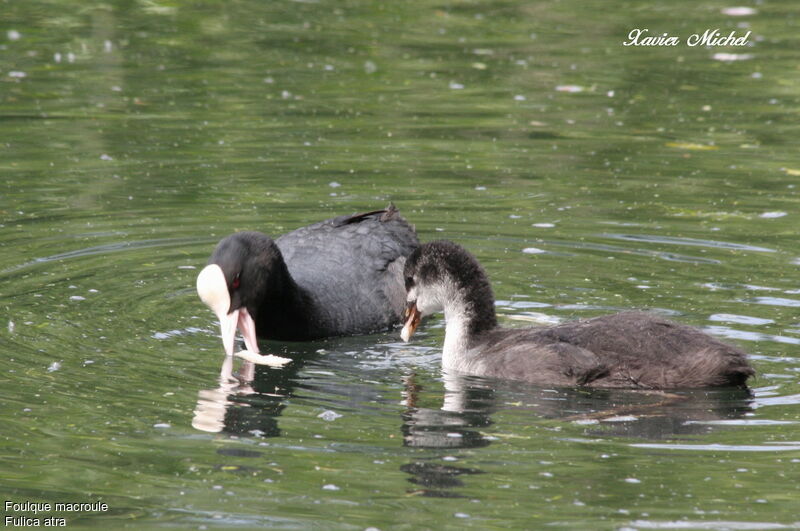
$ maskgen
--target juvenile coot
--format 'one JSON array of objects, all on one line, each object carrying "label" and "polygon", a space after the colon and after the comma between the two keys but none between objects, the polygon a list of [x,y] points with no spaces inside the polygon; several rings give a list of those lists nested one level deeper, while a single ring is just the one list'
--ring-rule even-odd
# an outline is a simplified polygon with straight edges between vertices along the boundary
[{"label": "juvenile coot", "polygon": [[672,322],[647,313],[626,312],[542,328],[507,329],[497,326],[493,292],[485,272],[476,259],[459,245],[446,241],[436,241],[422,245],[407,258],[404,273],[407,295],[406,322],[401,334],[405,342],[409,340],[422,317],[444,310],[446,328],[442,362],[445,369],[476,375],[518,380],[544,385],[658,389],[718,386],[745,386],[746,379],[754,373],[743,351],[720,341],[692,327]]},{"label": "juvenile coot", "polygon": [[258,354],[256,336],[281,340],[304,340],[385,330],[400,322],[405,299],[402,276],[405,259],[418,245],[415,231],[392,204],[387,209],[354,215],[337,217],[289,232],[275,240],[259,232],[239,232],[220,240],[207,265],[197,277],[197,290],[201,300],[213,310],[220,321],[224,350],[231,356],[237,327],[242,333],[248,350]]}]

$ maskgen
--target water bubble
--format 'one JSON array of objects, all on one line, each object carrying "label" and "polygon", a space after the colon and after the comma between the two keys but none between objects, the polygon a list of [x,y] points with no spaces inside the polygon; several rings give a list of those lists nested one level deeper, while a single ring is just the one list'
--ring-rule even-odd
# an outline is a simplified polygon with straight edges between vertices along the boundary
[{"label": "water bubble", "polygon": [[744,54],[724,53],[716,53],[712,55],[712,59],[719,61],[725,62],[729,62],[742,61],[749,60],[754,58],[754,54]]},{"label": "water bubble", "polygon": [[722,14],[730,16],[745,16],[754,15],[758,12],[755,8],[747,7],[735,6],[737,7],[730,7],[722,8],[721,11]]},{"label": "water bubble", "polygon": [[606,422],[625,422],[636,421],[639,419],[635,416],[631,415],[621,415],[619,416],[609,417],[603,420]]},{"label": "water bubble", "polygon": [[579,93],[584,91],[584,87],[577,85],[559,85],[555,87],[555,90],[559,92],[574,93]]},{"label": "water bubble", "polygon": [[50,364],[47,369],[47,372],[54,372],[60,369],[61,367],[61,362],[57,361]]},{"label": "water bubble", "polygon": [[328,422],[333,421],[343,416],[344,415],[342,415],[331,410],[326,410],[318,415],[317,417],[323,419],[321,420],[330,421]]}]

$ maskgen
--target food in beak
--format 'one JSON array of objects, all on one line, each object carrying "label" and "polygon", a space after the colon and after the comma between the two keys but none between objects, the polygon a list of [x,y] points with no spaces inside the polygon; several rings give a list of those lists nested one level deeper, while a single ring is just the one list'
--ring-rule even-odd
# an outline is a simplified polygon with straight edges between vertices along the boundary
[{"label": "food in beak", "polygon": [[419,324],[421,319],[421,314],[417,308],[415,300],[414,302],[408,302],[407,306],[404,313],[404,326],[401,332],[401,338],[406,342],[408,342]]}]

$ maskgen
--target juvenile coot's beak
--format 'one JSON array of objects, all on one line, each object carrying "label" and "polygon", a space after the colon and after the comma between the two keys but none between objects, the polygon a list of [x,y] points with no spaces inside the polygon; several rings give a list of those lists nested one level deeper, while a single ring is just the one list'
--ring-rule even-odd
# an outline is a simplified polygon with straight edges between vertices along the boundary
[{"label": "juvenile coot's beak", "polygon": [[417,308],[416,301],[409,301],[404,313],[404,326],[401,332],[401,338],[406,342],[408,342],[419,324],[421,319],[421,314]]},{"label": "juvenile coot's beak", "polygon": [[221,334],[224,350],[229,357],[233,355],[235,335],[238,328],[244,339],[247,349],[255,353],[259,352],[257,343],[255,323],[245,306],[229,312],[231,301],[224,273],[218,264],[210,264],[201,271],[197,278],[197,291],[200,298],[216,315],[220,322]]}]

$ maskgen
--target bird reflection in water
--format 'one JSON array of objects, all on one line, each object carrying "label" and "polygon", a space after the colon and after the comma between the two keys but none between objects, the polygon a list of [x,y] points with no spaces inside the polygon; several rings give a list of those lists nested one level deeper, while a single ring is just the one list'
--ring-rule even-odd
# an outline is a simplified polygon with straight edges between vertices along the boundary
[{"label": "bird reflection in water", "polygon": [[738,419],[752,414],[752,394],[747,388],[723,388],[675,390],[671,391],[650,391],[594,390],[578,402],[583,407],[577,409],[576,414],[568,415],[551,412],[550,417],[568,420],[587,425],[587,435],[608,435],[651,440],[679,439],[691,435],[702,435],[720,427],[715,421]]},{"label": "bird reflection in water", "polygon": [[[416,376],[412,374],[406,378],[406,390],[404,394],[404,402],[407,408],[402,417],[403,444],[407,447],[452,450],[485,447],[491,443],[480,431],[493,424],[490,418],[491,406],[494,402],[494,391],[487,387],[471,386],[464,376],[444,375],[445,395],[441,409],[418,407],[418,401],[422,386],[416,383]],[[431,459],[419,459],[401,466],[400,470],[412,476],[407,480],[418,487],[409,493],[431,497],[461,497],[458,493],[448,489],[464,486],[460,476],[484,473],[479,469],[442,464],[438,457],[435,462]]]},{"label": "bird reflection in water", "polygon": [[413,476],[407,480],[418,487],[409,493],[428,497],[449,498],[465,497],[451,489],[465,486],[459,476],[485,473],[479,469],[447,465],[419,460],[414,462],[402,465],[399,470]]},{"label": "bird reflection in water", "polygon": [[252,362],[242,361],[238,372],[233,374],[233,356],[226,356],[223,362],[217,388],[199,390],[192,425],[196,429],[212,433],[249,434],[264,437],[275,437],[281,434],[277,420],[286,406],[284,401],[292,395],[295,384],[292,379],[299,368],[290,366],[278,369],[263,367],[257,368]]},{"label": "bird reflection in water", "polygon": [[[581,388],[542,388],[523,383],[455,375],[443,373],[444,395],[440,409],[420,407],[423,388],[412,374],[406,380],[402,430],[404,446],[448,451],[484,447],[491,444],[492,437],[484,432],[494,424],[490,417],[499,407],[530,410],[532,423],[546,419],[559,419],[584,429],[585,436],[627,437],[649,440],[679,439],[691,435],[701,435],[723,427],[714,421],[742,418],[752,413],[750,391],[739,388],[726,388],[661,391],[604,390]],[[419,487],[410,494],[435,497],[460,497],[453,489],[464,486],[463,476],[484,473],[481,469],[453,465],[459,453],[455,452],[453,456],[432,456],[402,465],[400,469],[411,476],[408,481]],[[449,458],[453,460],[445,464],[441,461]]]}]

